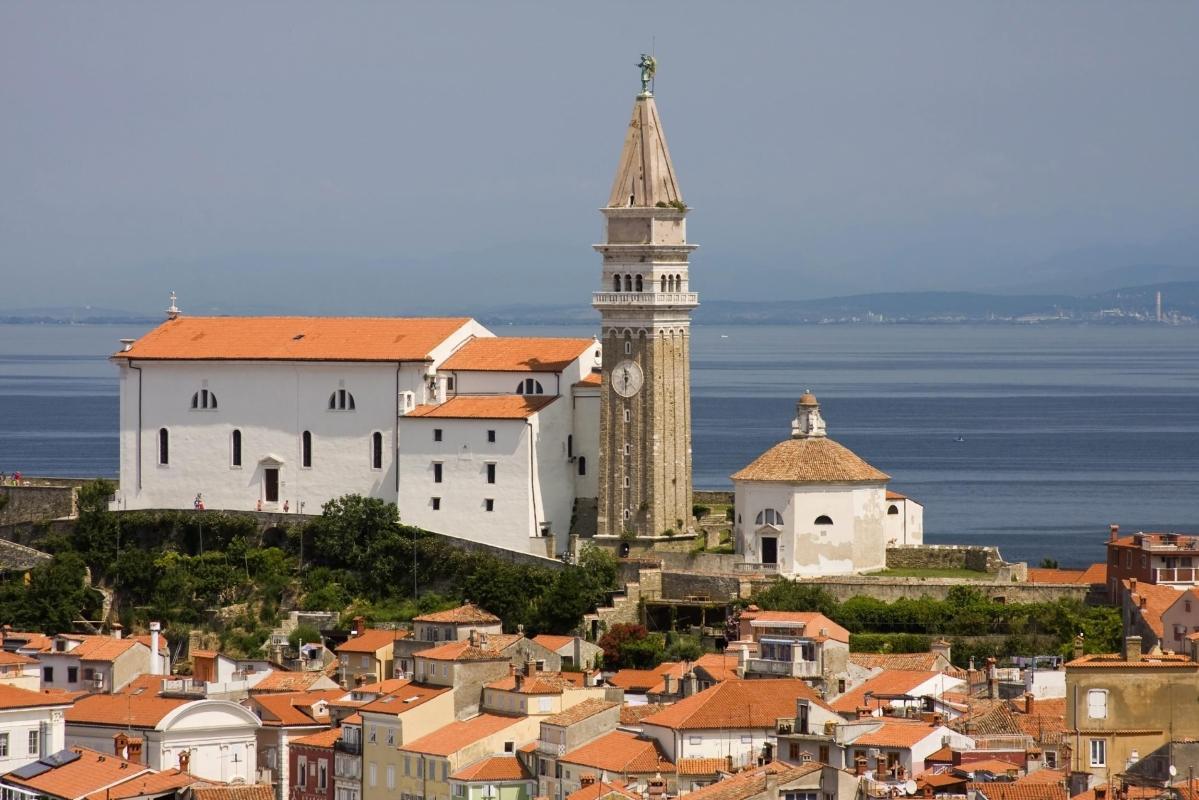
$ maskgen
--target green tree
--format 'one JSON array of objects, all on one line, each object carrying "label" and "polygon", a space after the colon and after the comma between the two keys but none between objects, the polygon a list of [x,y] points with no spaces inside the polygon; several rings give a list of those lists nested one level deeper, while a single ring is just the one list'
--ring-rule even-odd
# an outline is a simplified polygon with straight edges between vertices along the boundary
[{"label": "green tree", "polygon": [[615,623],[600,638],[597,643],[603,652],[605,669],[619,669],[625,666],[622,654],[622,649],[626,643],[645,639],[648,635],[647,629],[643,625],[632,623]]},{"label": "green tree", "polygon": [[753,602],[764,609],[790,611],[817,611],[828,616],[834,612],[837,604],[831,594],[824,589],[781,578],[753,597]]},{"label": "green tree", "polygon": [[320,633],[315,627],[307,624],[300,624],[289,635],[288,641],[290,646],[294,649],[298,649],[301,643],[319,643],[322,641]]}]

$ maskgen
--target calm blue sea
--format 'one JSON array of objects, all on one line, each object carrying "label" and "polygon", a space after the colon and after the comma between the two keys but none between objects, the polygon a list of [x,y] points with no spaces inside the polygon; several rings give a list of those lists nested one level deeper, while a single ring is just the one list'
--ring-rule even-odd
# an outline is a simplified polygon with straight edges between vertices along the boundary
[{"label": "calm blue sea", "polygon": [[[1126,529],[1199,530],[1199,328],[956,326],[732,326],[695,328],[693,343],[695,484],[704,488],[727,488],[727,476],[788,433],[796,397],[808,387],[819,397],[831,435],[892,476],[892,487],[925,503],[928,542],[997,544],[1007,559],[1036,561],[1050,556],[1069,566],[1101,560],[1107,525],[1116,521]],[[105,359],[123,337],[145,332],[129,326],[0,326],[0,470],[39,474],[116,476],[118,456],[115,369]],[[501,327],[503,335],[591,335],[592,330]]]}]

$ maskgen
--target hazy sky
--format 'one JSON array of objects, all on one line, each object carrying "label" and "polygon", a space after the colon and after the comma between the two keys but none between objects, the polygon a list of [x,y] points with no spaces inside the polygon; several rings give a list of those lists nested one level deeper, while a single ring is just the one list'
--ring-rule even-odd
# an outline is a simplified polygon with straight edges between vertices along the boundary
[{"label": "hazy sky", "polygon": [[388,313],[475,309],[502,303],[586,303],[598,283],[601,216],[638,84],[637,56],[656,39],[658,105],[691,216],[692,286],[705,298],[800,298],[847,292],[1015,286],[1081,270],[1148,264],[1199,267],[1199,46],[1199,4],[1074,2],[808,3],[550,3],[51,3],[0,3],[0,309],[84,304],[143,311],[159,311],[174,288],[184,308],[332,313]]}]

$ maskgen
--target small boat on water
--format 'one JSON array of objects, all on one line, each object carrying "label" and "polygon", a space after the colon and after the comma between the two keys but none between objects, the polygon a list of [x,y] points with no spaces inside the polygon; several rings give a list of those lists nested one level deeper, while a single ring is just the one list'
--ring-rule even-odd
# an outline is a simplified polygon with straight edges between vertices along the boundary
[{"label": "small boat on water", "polygon": [[964,436],[960,435],[958,435],[954,440],[955,442],[960,443],[964,443],[966,440]]}]

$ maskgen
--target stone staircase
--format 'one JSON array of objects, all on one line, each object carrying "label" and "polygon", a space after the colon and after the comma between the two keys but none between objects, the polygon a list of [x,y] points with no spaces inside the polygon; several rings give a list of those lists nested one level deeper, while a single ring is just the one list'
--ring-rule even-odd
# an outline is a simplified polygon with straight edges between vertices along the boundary
[{"label": "stone staircase", "polygon": [[583,623],[583,631],[585,638],[595,642],[612,625],[623,623],[641,623],[641,600],[646,599],[656,599],[661,596],[662,582],[662,573],[660,568],[643,568],[638,570],[638,580],[626,582],[623,589],[613,594],[609,605],[599,607],[594,613],[585,615]]}]

